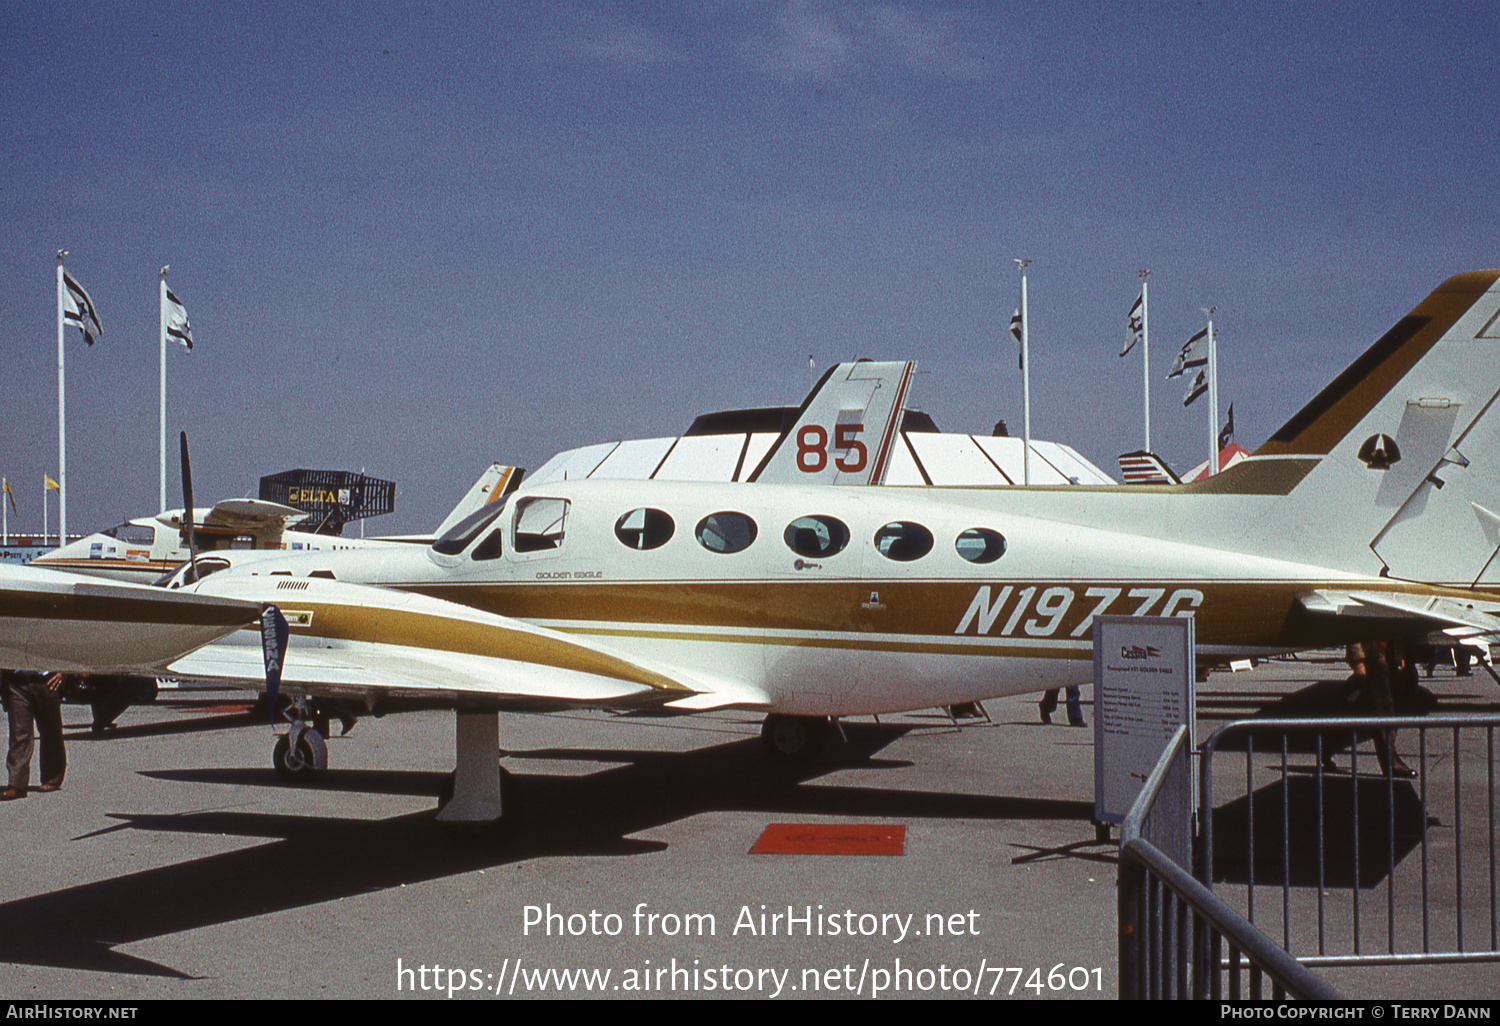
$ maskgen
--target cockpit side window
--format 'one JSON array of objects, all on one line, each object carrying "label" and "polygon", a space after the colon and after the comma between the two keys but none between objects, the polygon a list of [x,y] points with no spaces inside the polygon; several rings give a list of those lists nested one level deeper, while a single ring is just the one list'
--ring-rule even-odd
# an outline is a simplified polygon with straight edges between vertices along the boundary
[{"label": "cockpit side window", "polygon": [[537,497],[520,500],[517,505],[513,548],[516,553],[538,552],[560,548],[565,534],[566,520],[570,505],[569,500]]},{"label": "cockpit side window", "polygon": [[478,535],[504,512],[506,503],[503,501],[482,507],[460,521],[433,544],[433,550],[444,555],[455,555],[463,551]]},{"label": "cockpit side window", "polygon": [[201,580],[212,574],[228,568],[232,565],[227,560],[199,557],[196,562],[196,574],[192,562],[185,563],[175,569],[165,579],[168,589],[175,589]]},{"label": "cockpit side window", "polygon": [[471,560],[484,561],[497,559],[502,555],[504,531],[503,527],[496,529],[473,549],[470,555]]}]

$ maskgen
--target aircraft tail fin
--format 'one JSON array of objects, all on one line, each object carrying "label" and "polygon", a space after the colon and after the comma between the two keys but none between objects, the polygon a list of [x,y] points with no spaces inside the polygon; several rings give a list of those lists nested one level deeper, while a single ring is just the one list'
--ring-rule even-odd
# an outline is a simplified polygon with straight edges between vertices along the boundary
[{"label": "aircraft tail fin", "polygon": [[1500,270],[1462,274],[1445,282],[1285,424],[1248,460],[1204,484],[1211,488],[1284,492],[1287,500],[1260,527],[1267,538],[1295,544],[1323,564],[1375,571],[1393,578],[1462,586],[1500,582],[1500,327]]},{"label": "aircraft tail fin", "polygon": [[435,530],[434,537],[439,539],[454,525],[487,504],[498,501],[518,488],[525,471],[515,467],[493,463],[479,477],[459,502]]},{"label": "aircraft tail fin", "polygon": [[803,403],[791,428],[782,434],[747,480],[772,483],[876,485],[882,482],[890,462],[893,445],[900,444],[899,432],[916,363],[859,361],[837,365],[824,375]]},{"label": "aircraft tail fin", "polygon": [[1179,484],[1180,480],[1157,455],[1145,450],[1137,450],[1117,457],[1124,484]]}]

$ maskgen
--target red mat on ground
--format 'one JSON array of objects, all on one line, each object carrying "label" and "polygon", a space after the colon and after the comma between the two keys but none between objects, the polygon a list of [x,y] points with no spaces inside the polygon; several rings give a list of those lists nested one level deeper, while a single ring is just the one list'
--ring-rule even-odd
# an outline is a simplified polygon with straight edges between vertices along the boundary
[{"label": "red mat on ground", "polygon": [[769,825],[751,850],[751,854],[898,855],[904,855],[905,826],[886,824],[821,824],[794,823]]}]

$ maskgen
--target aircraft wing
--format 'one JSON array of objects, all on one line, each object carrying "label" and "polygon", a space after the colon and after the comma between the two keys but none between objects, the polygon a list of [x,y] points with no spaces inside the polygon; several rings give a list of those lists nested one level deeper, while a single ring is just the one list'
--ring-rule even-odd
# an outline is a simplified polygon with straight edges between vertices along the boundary
[{"label": "aircraft wing", "polygon": [[1471,600],[1438,596],[1363,590],[1340,591],[1323,589],[1306,593],[1299,597],[1299,604],[1309,613],[1344,617],[1353,622],[1367,623],[1375,635],[1383,625],[1409,626],[1415,621],[1425,621],[1435,630],[1458,636],[1500,635],[1500,610],[1493,609],[1493,603],[1477,604]]},{"label": "aircraft wing", "polygon": [[[193,509],[194,517],[198,527],[205,530],[251,534],[258,534],[285,529],[286,525],[307,518],[307,512],[292,507],[260,499],[237,498],[222,500],[207,510],[200,507]],[[171,510],[158,515],[156,519],[170,527],[181,528],[183,521],[184,510]]]},{"label": "aircraft wing", "polygon": [[[529,709],[583,705],[658,705],[698,695],[706,686],[680,670],[616,652],[588,640],[426,596],[321,579],[239,579],[213,576],[196,586],[197,593],[277,604],[290,624],[290,637],[282,671],[282,688],[326,697],[357,698],[375,709],[386,699],[487,708]],[[257,689],[265,686],[259,630],[247,630],[174,661],[169,671],[178,676],[219,680]]]},{"label": "aircraft wing", "polygon": [[0,567],[0,666],[15,669],[154,674],[184,654],[235,632],[257,620],[261,607],[255,602],[166,591],[152,587],[101,583],[99,578],[24,567]]}]

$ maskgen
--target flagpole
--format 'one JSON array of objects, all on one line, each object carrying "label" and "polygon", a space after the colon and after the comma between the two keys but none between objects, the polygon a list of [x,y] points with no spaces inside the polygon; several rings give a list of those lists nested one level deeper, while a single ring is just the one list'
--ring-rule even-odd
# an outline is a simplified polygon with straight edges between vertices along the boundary
[{"label": "flagpole", "polygon": [[1218,474],[1219,469],[1219,450],[1218,445],[1216,348],[1216,344],[1212,316],[1214,308],[1210,307],[1205,312],[1207,319],[1208,365],[1208,381],[1209,401],[1208,405],[1210,454],[1208,475]]},{"label": "flagpole", "polygon": [[66,489],[65,387],[64,310],[64,260],[67,250],[59,250],[57,254],[57,350],[58,406],[59,472],[58,476],[60,517],[59,525],[59,548],[64,543],[60,540],[66,534]]},{"label": "flagpole", "polygon": [[1151,270],[1144,270],[1139,273],[1141,279],[1143,372],[1144,450],[1151,453],[1151,417],[1149,351],[1149,315],[1148,282]]},{"label": "flagpole", "polygon": [[41,545],[44,549],[47,543],[49,519],[49,509],[47,493],[48,489],[47,484],[47,477],[44,472],[44,527],[41,540]]},{"label": "flagpole", "polygon": [[1031,453],[1030,391],[1029,380],[1029,346],[1027,284],[1026,268],[1031,261],[1015,258],[1021,273],[1020,301],[1021,319],[1021,357],[1023,381],[1023,442],[1024,448],[1023,471],[1023,484],[1029,487],[1030,479]]},{"label": "flagpole", "polygon": [[164,513],[167,509],[166,502],[166,349],[167,327],[166,300],[167,289],[166,278],[169,265],[162,267],[159,273],[159,383],[160,387],[159,416],[159,510]]}]

